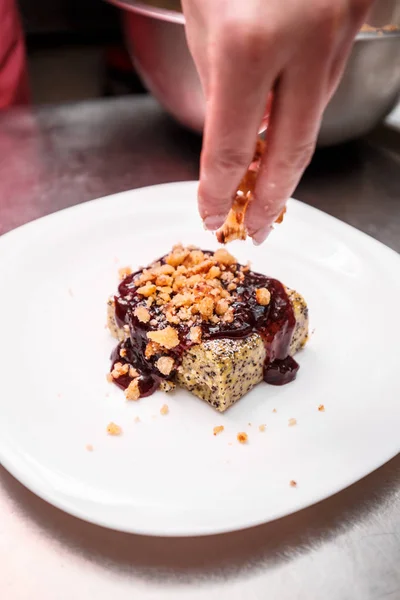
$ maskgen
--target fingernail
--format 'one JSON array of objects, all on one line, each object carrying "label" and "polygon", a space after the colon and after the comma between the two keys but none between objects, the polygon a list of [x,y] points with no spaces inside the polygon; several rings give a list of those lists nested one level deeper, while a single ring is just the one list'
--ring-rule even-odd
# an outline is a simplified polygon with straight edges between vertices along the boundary
[{"label": "fingernail", "polygon": [[225,219],[225,215],[208,215],[204,220],[204,224],[206,228],[207,229],[212,231],[216,230],[223,225]]},{"label": "fingernail", "polygon": [[262,228],[252,234],[252,238],[254,246],[258,246],[260,245],[266,240],[270,233],[272,229],[270,226],[269,226]]}]

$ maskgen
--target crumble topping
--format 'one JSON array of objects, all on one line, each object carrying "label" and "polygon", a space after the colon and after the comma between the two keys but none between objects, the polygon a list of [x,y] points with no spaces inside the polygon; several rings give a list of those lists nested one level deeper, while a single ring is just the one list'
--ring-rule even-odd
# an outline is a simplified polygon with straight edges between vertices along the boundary
[{"label": "crumble topping", "polygon": [[146,323],[150,321],[151,317],[148,308],[147,308],[143,306],[138,306],[135,311],[134,313],[140,322]]},{"label": "crumble topping", "polygon": [[122,282],[127,276],[132,274],[132,270],[131,268],[127,266],[128,267],[123,267],[118,270],[118,271],[119,278]]},{"label": "crumble topping", "polygon": [[124,393],[127,400],[131,400],[135,401],[139,399],[140,398],[139,379],[138,377],[135,377],[129,384]]},{"label": "crumble topping", "polygon": [[168,376],[171,372],[174,366],[174,362],[173,358],[164,356],[162,356],[157,360],[156,365],[157,369],[164,375]]},{"label": "crumble topping", "polygon": [[260,288],[256,290],[256,300],[259,305],[266,306],[270,303],[271,297],[271,295],[267,288]]},{"label": "crumble topping", "polygon": [[120,362],[116,362],[113,369],[111,372],[111,376],[113,379],[117,379],[122,376],[127,374],[129,371],[129,366],[128,364],[124,364]]},{"label": "crumble topping", "polygon": [[[257,177],[263,155],[266,149],[266,142],[260,138],[257,138],[253,159],[237,190],[232,202],[232,206],[224,223],[216,232],[216,236],[219,242],[225,244],[235,240],[245,240],[248,234],[245,222],[245,216],[249,203],[253,200]],[[274,222],[281,223],[286,211],[286,206]]]},{"label": "crumble topping", "polygon": [[179,339],[178,332],[172,326],[167,326],[166,328],[155,331],[146,332],[147,338],[165,348],[171,349],[179,345]]}]

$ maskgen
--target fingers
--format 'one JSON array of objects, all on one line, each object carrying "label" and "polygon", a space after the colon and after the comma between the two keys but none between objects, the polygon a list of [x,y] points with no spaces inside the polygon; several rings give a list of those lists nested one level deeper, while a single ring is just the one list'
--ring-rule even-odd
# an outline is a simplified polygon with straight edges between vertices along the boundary
[{"label": "fingers", "polygon": [[257,134],[265,112],[266,99],[275,74],[275,67],[265,43],[266,37],[260,35],[259,39],[237,36],[227,36],[224,42],[216,44],[216,55],[210,57],[210,62],[213,66],[209,82],[209,98],[203,144],[199,193],[199,210],[207,228],[216,229],[222,225],[230,209],[235,192],[253,157]]},{"label": "fingers", "polygon": [[303,68],[289,70],[282,75],[276,88],[267,137],[267,149],[264,155],[257,181],[254,200],[249,206],[246,216],[246,226],[255,243],[263,243],[271,230],[273,224],[284,208],[287,200],[293,192],[303,172],[309,163],[313,155],[326,95],[327,79],[325,72],[316,72],[308,62],[308,71],[304,72]]}]

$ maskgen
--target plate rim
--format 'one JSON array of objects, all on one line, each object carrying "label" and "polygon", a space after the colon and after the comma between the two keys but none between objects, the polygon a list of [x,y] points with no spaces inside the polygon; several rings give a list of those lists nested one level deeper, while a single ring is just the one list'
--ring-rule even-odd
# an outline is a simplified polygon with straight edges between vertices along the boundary
[{"label": "plate rim", "polygon": [[[57,494],[50,484],[39,486],[37,479],[37,475],[29,469],[29,464],[9,445],[2,445],[0,440],[0,462],[9,473],[28,489],[43,500],[75,517],[93,524],[119,531],[141,535],[160,537],[184,537],[216,535],[250,528],[279,519],[319,503],[363,479],[370,474],[396,456],[399,452],[388,452],[386,456],[375,461],[373,466],[361,471],[358,478],[350,477],[336,486],[331,487],[327,493],[317,497],[310,501],[310,497],[301,502],[291,511],[284,509],[266,517],[247,518],[245,524],[243,518],[237,517],[236,521],[242,521],[230,526],[224,525],[220,527],[197,525],[191,529],[185,525],[182,532],[179,527],[165,528],[159,531],[151,530],[147,527],[125,525],[121,526],[111,518],[104,519],[90,516],[84,509],[77,508],[65,498],[64,493]],[[85,210],[91,211],[99,203],[105,203],[120,198],[131,196],[144,190],[156,190],[172,186],[191,187],[198,185],[198,181],[183,181],[165,183],[128,190],[88,201],[50,213],[20,226],[0,236],[0,249],[7,248],[8,243],[14,244],[21,237],[34,233],[38,226],[47,225],[62,218],[62,214],[66,211],[71,214]],[[288,201],[294,205],[300,205],[339,227],[344,228],[353,236],[376,247],[381,252],[389,252],[392,258],[400,261],[400,254],[373,237],[345,222],[319,209],[292,198]],[[7,446],[12,453],[7,456]]]}]

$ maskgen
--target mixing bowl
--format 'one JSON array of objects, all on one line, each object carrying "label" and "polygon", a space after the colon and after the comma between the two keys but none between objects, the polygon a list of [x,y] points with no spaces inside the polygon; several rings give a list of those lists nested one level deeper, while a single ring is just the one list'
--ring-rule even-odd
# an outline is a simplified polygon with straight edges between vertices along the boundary
[{"label": "mixing bowl", "polygon": [[[201,133],[204,124],[205,104],[198,75],[187,45],[184,28],[184,18],[177,0],[150,0],[141,2],[134,0],[109,0],[123,9],[123,22],[128,45],[134,63],[146,86],[171,115],[184,125]],[[356,38],[342,81],[325,111],[318,140],[319,145],[331,145],[361,136],[376,126],[394,107],[400,95],[400,30],[379,32],[373,31],[360,32]],[[388,24],[400,25],[400,0],[377,0],[368,18],[368,23],[376,28]]]}]

